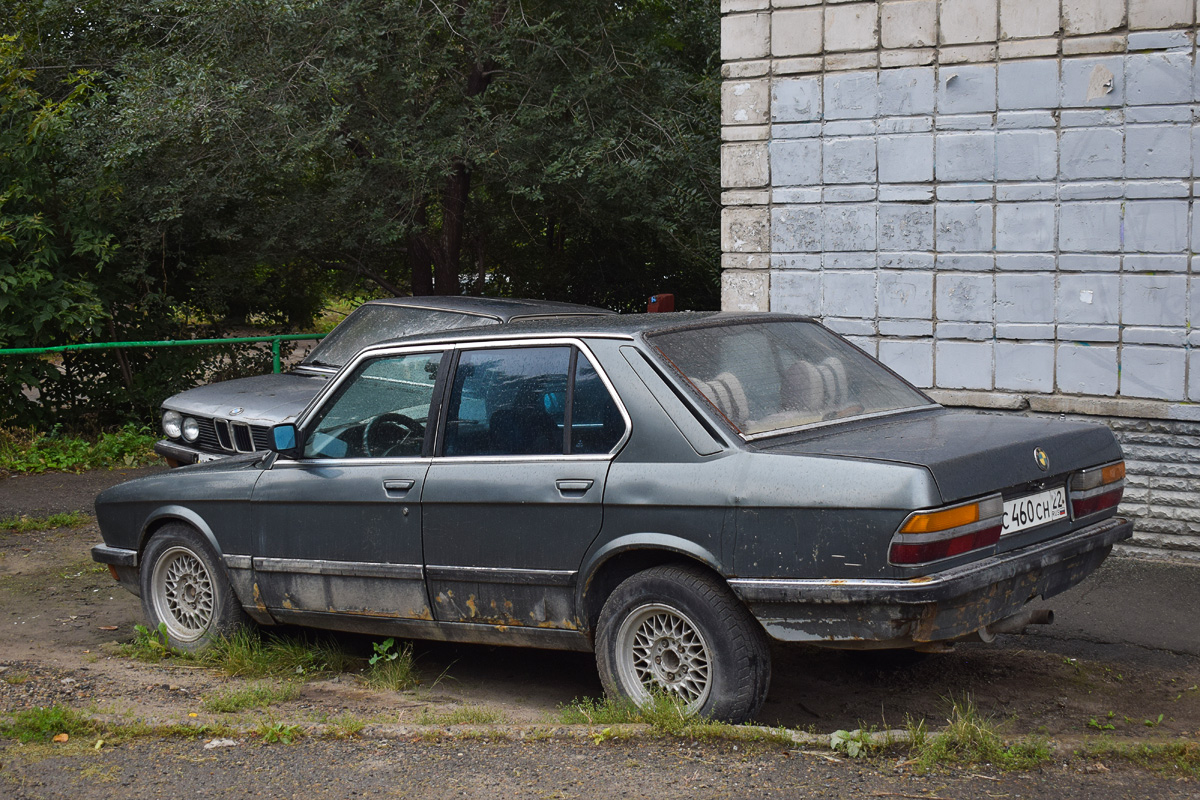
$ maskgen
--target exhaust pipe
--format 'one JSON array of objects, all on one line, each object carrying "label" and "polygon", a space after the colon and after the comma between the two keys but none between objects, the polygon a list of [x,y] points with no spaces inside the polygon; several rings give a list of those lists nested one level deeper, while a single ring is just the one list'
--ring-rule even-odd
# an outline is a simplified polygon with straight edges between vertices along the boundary
[{"label": "exhaust pipe", "polygon": [[1019,613],[991,624],[987,628],[991,634],[1004,633],[1010,633],[1017,634],[1022,633],[1027,626],[1052,624],[1054,617],[1053,611],[1048,609],[1037,610]]},{"label": "exhaust pipe", "polygon": [[1018,634],[1023,633],[1025,628],[1031,625],[1044,625],[1051,624],[1054,619],[1054,613],[1050,608],[1030,611],[1023,611],[990,624],[964,637],[958,641],[980,641],[986,643],[992,643],[997,634]]}]

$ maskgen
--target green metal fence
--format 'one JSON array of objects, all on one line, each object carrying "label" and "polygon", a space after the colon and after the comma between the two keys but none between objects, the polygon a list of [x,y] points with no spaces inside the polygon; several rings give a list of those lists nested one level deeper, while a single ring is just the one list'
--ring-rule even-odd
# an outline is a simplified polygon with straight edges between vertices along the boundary
[{"label": "green metal fence", "polygon": [[95,349],[166,347],[272,342],[273,370],[276,374],[281,371],[280,343],[284,341],[317,340],[323,338],[326,334],[293,334],[268,336],[156,341],[92,343],[36,348],[0,348],[0,356],[13,355],[29,355]]}]

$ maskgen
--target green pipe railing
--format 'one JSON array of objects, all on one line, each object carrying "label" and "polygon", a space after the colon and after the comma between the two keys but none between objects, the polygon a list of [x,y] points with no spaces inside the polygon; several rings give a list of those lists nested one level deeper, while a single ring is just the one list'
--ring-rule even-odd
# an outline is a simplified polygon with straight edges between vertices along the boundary
[{"label": "green pipe railing", "polygon": [[296,334],[253,337],[237,337],[231,338],[125,342],[90,343],[49,347],[27,348],[0,348],[0,356],[11,355],[28,355],[94,349],[138,348],[251,343],[272,342],[273,371],[278,374],[281,370],[280,343],[284,341],[317,340],[323,338],[326,334]]}]

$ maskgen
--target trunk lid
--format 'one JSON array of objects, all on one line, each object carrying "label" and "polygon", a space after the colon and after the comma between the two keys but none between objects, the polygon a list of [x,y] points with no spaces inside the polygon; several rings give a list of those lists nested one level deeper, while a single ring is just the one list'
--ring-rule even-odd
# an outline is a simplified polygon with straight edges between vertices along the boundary
[{"label": "trunk lid", "polygon": [[[1110,430],[1102,425],[937,409],[905,413],[882,419],[847,423],[754,444],[768,452],[851,457],[926,466],[934,477],[945,504],[1001,490],[1007,496],[1029,484],[1062,482],[1070,471],[1121,459],[1121,450]],[[1039,446],[1049,458],[1048,468],[1042,471],[1033,454]]]}]

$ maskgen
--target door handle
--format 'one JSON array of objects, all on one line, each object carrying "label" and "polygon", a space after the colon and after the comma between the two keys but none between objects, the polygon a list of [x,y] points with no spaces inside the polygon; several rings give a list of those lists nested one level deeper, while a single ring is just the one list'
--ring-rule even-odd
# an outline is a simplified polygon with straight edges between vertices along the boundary
[{"label": "door handle", "polygon": [[409,479],[391,479],[382,481],[385,492],[392,493],[405,493],[415,486],[415,480]]},{"label": "door handle", "polygon": [[579,494],[586,493],[592,486],[595,481],[588,479],[560,479],[556,481],[556,485],[560,492],[565,493],[575,493]]}]

